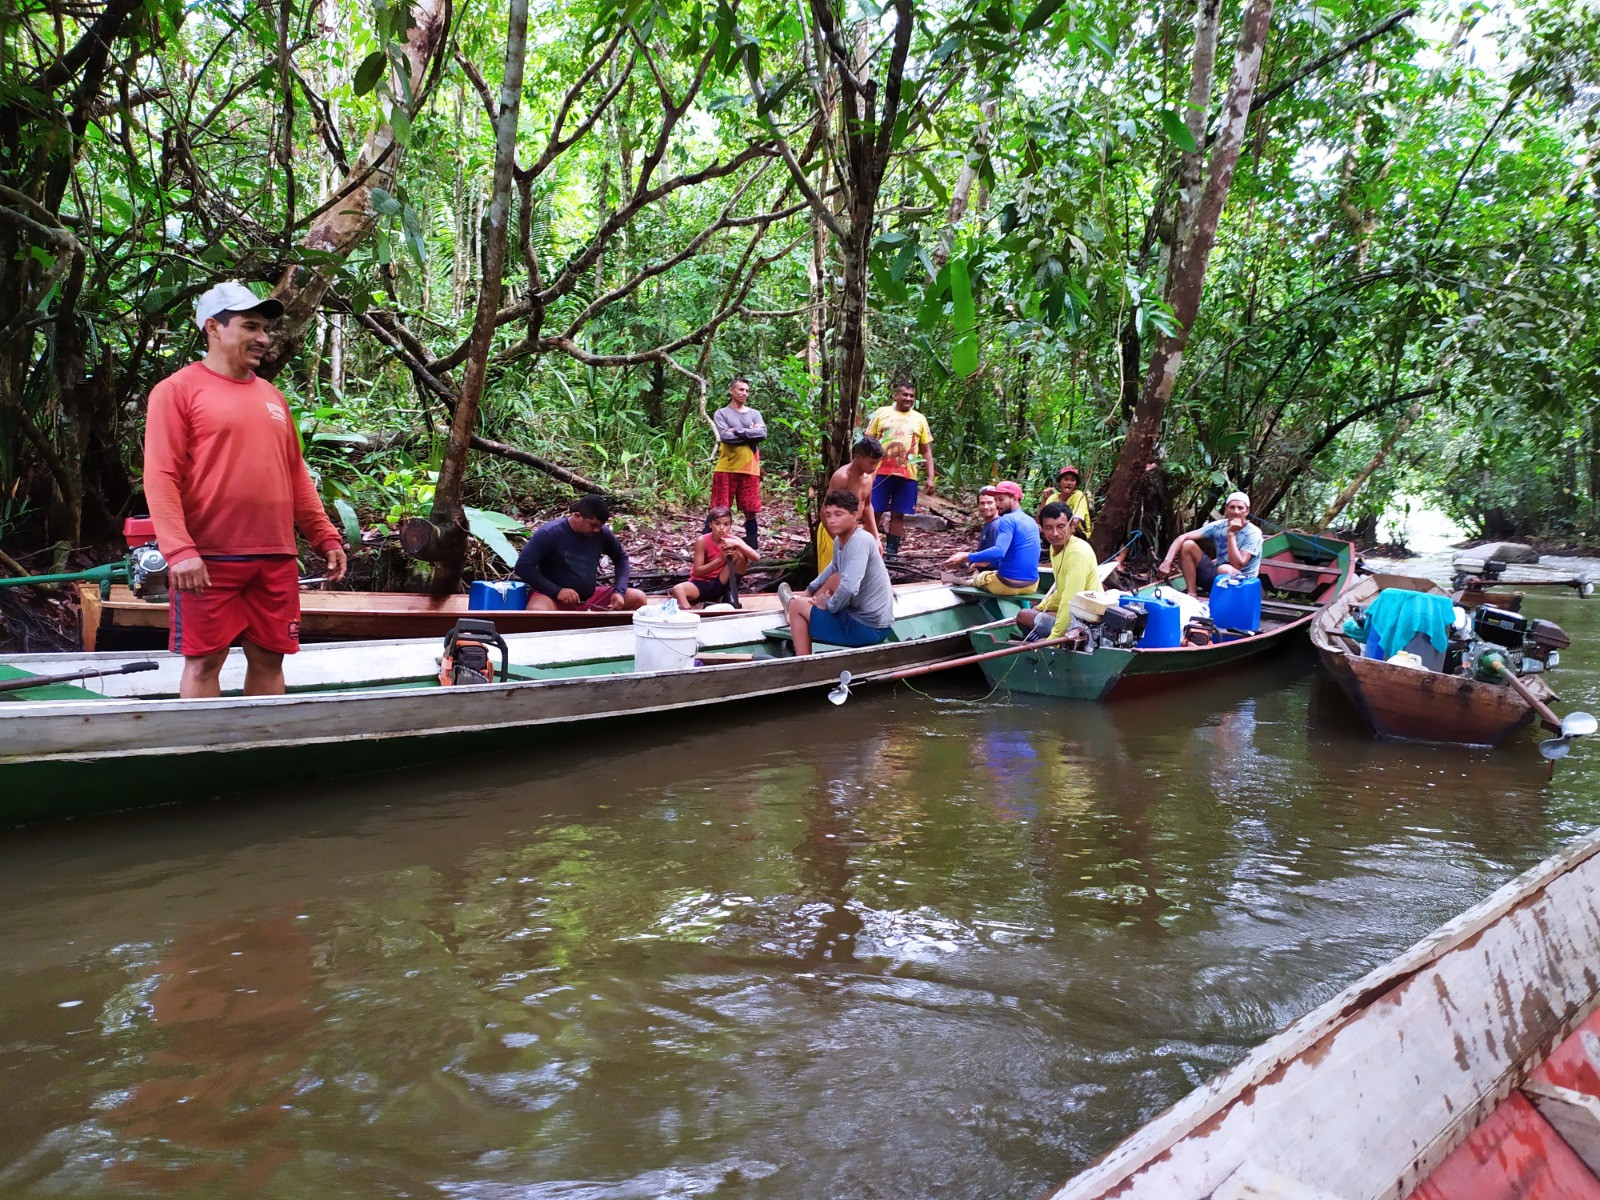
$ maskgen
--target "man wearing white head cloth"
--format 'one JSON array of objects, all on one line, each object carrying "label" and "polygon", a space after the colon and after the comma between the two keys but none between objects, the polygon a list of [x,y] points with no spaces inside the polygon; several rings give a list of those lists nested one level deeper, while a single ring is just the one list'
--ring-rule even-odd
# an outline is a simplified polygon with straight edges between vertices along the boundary
[{"label": "man wearing white head cloth", "polygon": [[[1231,574],[1247,579],[1257,577],[1262,555],[1262,532],[1248,520],[1250,504],[1247,494],[1235,491],[1226,498],[1223,517],[1200,528],[1183,534],[1174,540],[1158,569],[1159,577],[1168,578],[1176,565],[1182,572],[1190,596],[1209,594],[1212,583],[1218,575]],[[1211,539],[1215,554],[1207,556],[1198,543],[1203,539]]]}]

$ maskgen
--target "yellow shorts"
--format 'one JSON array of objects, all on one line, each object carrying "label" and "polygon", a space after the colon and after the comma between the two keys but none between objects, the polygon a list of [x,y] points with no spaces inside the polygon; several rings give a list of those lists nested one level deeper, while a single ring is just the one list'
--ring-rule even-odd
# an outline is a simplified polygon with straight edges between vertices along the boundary
[{"label": "yellow shorts", "polygon": [[818,574],[825,570],[832,562],[834,555],[834,542],[825,527],[819,524],[816,533],[817,555],[817,570]]},{"label": "yellow shorts", "polygon": [[1038,590],[1038,580],[1019,585],[1014,585],[1004,582],[995,571],[984,571],[973,577],[970,586],[977,588],[998,596],[1014,596],[1030,594]]}]

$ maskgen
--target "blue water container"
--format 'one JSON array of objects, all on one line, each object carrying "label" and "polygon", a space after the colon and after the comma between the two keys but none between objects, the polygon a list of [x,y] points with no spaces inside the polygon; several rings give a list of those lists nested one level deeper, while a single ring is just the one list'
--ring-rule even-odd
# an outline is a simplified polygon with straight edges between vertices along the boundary
[{"label": "blue water container", "polygon": [[1236,576],[1224,575],[1218,577],[1213,584],[1210,595],[1210,614],[1215,627],[1247,630],[1253,632],[1260,630],[1262,607],[1262,590],[1259,578],[1246,579]]},{"label": "blue water container", "polygon": [[476,581],[471,584],[468,606],[471,611],[521,610],[527,606],[527,585],[520,581]]},{"label": "blue water container", "polygon": [[1157,596],[1123,596],[1120,604],[1145,608],[1148,615],[1146,626],[1138,644],[1139,649],[1170,648],[1179,646],[1182,640],[1181,617],[1180,607],[1174,602]]}]

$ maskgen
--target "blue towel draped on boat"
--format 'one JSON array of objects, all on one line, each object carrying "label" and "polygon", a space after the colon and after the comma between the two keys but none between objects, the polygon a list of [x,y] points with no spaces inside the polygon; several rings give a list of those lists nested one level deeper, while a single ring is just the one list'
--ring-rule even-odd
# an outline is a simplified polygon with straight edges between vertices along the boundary
[{"label": "blue towel draped on boat", "polygon": [[1454,620],[1453,601],[1441,593],[1413,591],[1399,588],[1388,588],[1379,592],[1365,610],[1369,634],[1376,633],[1385,659],[1405,648],[1415,634],[1425,634],[1434,648],[1442,654],[1448,647],[1448,632]]}]

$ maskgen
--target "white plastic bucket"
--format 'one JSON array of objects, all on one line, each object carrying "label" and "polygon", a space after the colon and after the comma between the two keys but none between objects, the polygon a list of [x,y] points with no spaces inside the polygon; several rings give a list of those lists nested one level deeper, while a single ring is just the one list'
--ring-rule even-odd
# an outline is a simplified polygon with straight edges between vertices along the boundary
[{"label": "white plastic bucket", "polygon": [[668,613],[659,605],[636,610],[632,618],[634,634],[634,672],[653,672],[685,669],[693,666],[698,647],[698,626],[701,618],[698,613],[679,611]]}]

